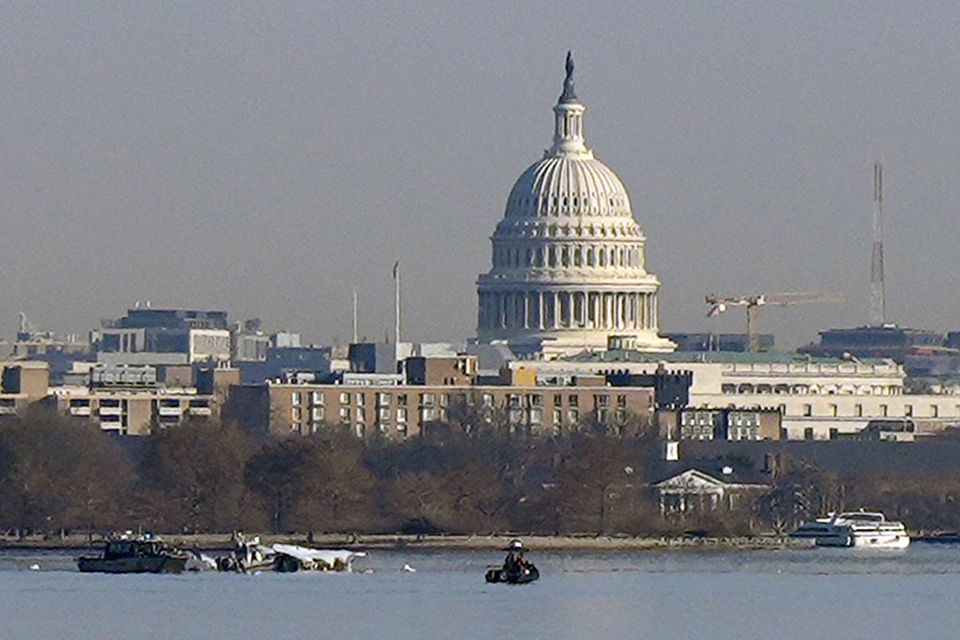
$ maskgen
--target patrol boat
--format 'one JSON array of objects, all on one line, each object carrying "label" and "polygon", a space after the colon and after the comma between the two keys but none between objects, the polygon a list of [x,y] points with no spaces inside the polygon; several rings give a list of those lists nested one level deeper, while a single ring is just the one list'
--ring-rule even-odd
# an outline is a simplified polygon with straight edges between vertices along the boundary
[{"label": "patrol boat", "polygon": [[93,572],[118,574],[129,573],[179,573],[185,570],[189,555],[179,549],[167,546],[162,540],[149,534],[134,538],[124,535],[106,540],[101,555],[80,557],[77,561],[80,572]]}]

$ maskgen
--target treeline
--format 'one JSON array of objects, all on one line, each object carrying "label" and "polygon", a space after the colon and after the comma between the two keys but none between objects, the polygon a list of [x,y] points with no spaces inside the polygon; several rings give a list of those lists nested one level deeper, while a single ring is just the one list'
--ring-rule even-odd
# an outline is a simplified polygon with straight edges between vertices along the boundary
[{"label": "treeline", "polygon": [[518,532],[549,534],[589,533],[676,534],[699,529],[716,535],[788,530],[798,522],[845,503],[879,507],[915,528],[960,528],[960,506],[951,498],[960,483],[888,482],[879,478],[853,486],[800,460],[787,462],[770,491],[736,511],[663,518],[650,483],[660,444],[647,432],[622,437],[590,431],[561,438],[506,436],[497,432],[467,433],[463,428],[434,424],[426,436],[404,443],[364,442],[332,426],[313,436],[278,439],[259,438],[235,426],[208,421],[182,424],[149,438],[120,438],[53,414],[36,412],[0,425],[0,530],[20,535],[141,529],[169,533],[223,533],[237,530],[282,533],[473,533]]}]

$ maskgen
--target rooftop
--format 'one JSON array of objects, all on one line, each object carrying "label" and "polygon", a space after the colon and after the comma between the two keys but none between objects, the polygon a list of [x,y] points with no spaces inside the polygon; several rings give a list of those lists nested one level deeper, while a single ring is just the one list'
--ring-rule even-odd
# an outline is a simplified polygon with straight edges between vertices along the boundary
[{"label": "rooftop", "polygon": [[[585,352],[562,359],[568,362],[623,363],[654,363],[658,362],[675,363],[750,364],[805,364],[810,363],[839,364],[851,361],[836,357],[820,357],[792,352],[771,351],[754,353],[721,351],[711,352],[692,352],[654,353],[638,351],[616,350]],[[890,364],[889,360],[882,358],[858,358],[856,362],[869,365],[877,365]]]}]

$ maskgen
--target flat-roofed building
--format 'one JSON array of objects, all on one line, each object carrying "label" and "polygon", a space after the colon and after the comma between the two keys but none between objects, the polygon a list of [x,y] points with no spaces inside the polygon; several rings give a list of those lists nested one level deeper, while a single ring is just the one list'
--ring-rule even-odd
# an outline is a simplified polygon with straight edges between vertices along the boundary
[{"label": "flat-roofed building", "polygon": [[726,352],[651,354],[634,351],[613,350],[604,352],[587,352],[561,360],[516,362],[510,366],[561,374],[653,373],[664,366],[692,371],[693,377],[689,398],[689,407],[749,409],[763,407],[780,410],[785,437],[791,439],[829,439],[832,435],[861,432],[872,419],[911,418],[920,432],[933,432],[960,424],[960,395],[905,393],[905,373],[901,366],[889,359],[820,358],[796,353],[738,353]]},{"label": "flat-roofed building", "polygon": [[53,390],[53,394],[42,402],[63,415],[92,422],[103,430],[116,432],[122,435],[150,435],[167,427],[177,425],[188,419],[203,419],[217,416],[217,406],[212,395],[199,394],[192,390],[138,389],[93,389],[81,387],[61,387]]},{"label": "flat-roofed building", "polygon": [[315,433],[328,425],[347,425],[359,438],[383,437],[398,440],[419,436],[434,423],[457,424],[469,429],[489,426],[536,435],[561,435],[589,424],[601,425],[628,435],[652,423],[654,407],[653,387],[606,386],[602,377],[576,382],[545,384],[531,377],[521,376],[525,384],[477,384],[478,377],[470,373],[476,361],[470,356],[461,358],[438,358],[436,362],[417,362],[412,368],[415,380],[428,383],[417,384],[398,375],[380,374],[345,374],[337,381],[329,384],[278,382],[233,386],[224,414],[226,419],[237,419],[250,427],[278,436]]}]

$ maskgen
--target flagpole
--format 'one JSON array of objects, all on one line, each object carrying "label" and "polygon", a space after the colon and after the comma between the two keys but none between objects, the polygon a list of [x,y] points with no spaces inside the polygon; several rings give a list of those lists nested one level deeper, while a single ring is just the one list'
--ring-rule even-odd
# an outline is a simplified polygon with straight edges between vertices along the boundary
[{"label": "flagpole", "polygon": [[400,276],[399,259],[395,263],[393,273],[395,284],[395,326],[394,337],[395,345],[399,346],[401,338],[401,280]]},{"label": "flagpole", "polygon": [[358,344],[358,298],[357,289],[354,287],[353,292],[352,321],[353,339],[354,344]]}]

